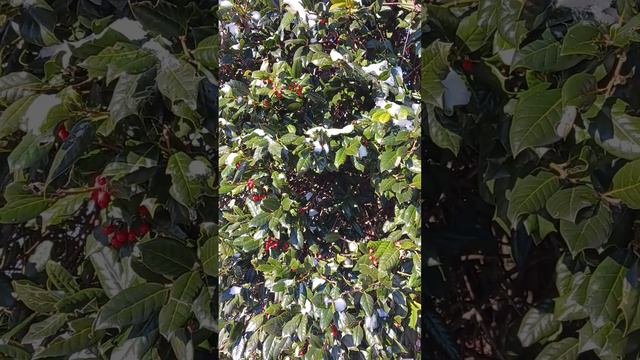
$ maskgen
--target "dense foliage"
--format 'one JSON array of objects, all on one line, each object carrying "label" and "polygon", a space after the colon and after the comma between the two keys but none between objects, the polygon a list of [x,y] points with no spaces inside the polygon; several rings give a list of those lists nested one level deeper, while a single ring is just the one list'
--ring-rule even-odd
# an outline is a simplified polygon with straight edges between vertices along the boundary
[{"label": "dense foliage", "polygon": [[[640,109],[638,64],[640,45],[640,17],[638,4],[635,0],[579,1],[480,0],[428,5],[422,69],[423,97],[427,104],[429,168],[426,195],[431,268],[426,271],[430,303],[427,318],[431,325],[427,330],[435,357],[487,356],[498,358],[574,359],[578,358],[633,359],[639,357],[640,301],[640,278],[638,272],[638,210],[640,206]],[[436,285],[444,280],[449,284],[460,284],[443,290]]]},{"label": "dense foliage", "polygon": [[231,1],[221,1],[220,106],[220,270],[220,345],[222,353],[232,358],[382,359],[420,356],[421,275],[420,270],[421,187],[419,65],[420,44],[419,11],[411,0],[385,4],[381,1],[283,1],[276,8],[271,1]]},{"label": "dense foliage", "polygon": [[57,358],[96,359],[191,359],[215,354],[214,291],[217,282],[216,199],[214,170],[216,165],[217,29],[214,3],[208,1],[16,0],[0,2],[0,60],[2,67],[0,81],[0,238],[2,271],[0,326],[3,330],[0,352],[5,359]]}]

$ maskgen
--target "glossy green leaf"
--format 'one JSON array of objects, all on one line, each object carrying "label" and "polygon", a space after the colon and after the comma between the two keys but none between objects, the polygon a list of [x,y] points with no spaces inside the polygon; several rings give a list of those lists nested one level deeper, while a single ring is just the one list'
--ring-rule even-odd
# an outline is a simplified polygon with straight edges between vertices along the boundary
[{"label": "glossy green leaf", "polygon": [[11,172],[13,173],[30,168],[39,163],[49,152],[52,145],[51,141],[45,140],[40,136],[33,135],[32,133],[27,133],[20,142],[9,155],[7,161]]},{"label": "glossy green leaf", "polygon": [[[183,205],[188,206],[192,206],[198,198],[202,191],[202,187],[199,178],[205,175],[209,172],[205,169],[201,169],[205,164],[198,160],[193,160],[186,153],[180,152],[171,156],[167,165],[166,173],[172,176],[172,185],[169,191],[172,196]],[[202,164],[197,166],[194,164]]]},{"label": "glossy green leaf", "polygon": [[602,205],[598,209],[595,215],[576,224],[570,221],[564,220],[560,220],[560,232],[573,256],[575,256],[585,249],[596,249],[605,244],[611,234],[613,221],[610,210],[606,206]]},{"label": "glossy green leaf", "polygon": [[540,352],[536,358],[536,360],[576,360],[578,357],[578,338],[569,337],[549,344]]},{"label": "glossy green leaf", "polygon": [[200,272],[188,272],[177,278],[171,289],[168,302],[161,309],[159,315],[159,332],[169,341],[176,330],[184,326],[191,315],[192,309],[191,305],[198,294],[200,289],[203,285]]},{"label": "glossy green leaf", "polygon": [[467,46],[472,53],[477,50],[485,43],[485,39],[487,36],[487,32],[485,27],[479,26],[478,21],[478,13],[476,12],[471,15],[462,19],[457,30],[456,34]]},{"label": "glossy green leaf", "polygon": [[59,337],[46,346],[43,350],[36,353],[33,359],[37,359],[63,356],[67,356],[88,348],[100,340],[104,332],[100,331],[93,332],[91,327],[86,327],[67,338]]},{"label": "glossy green leaf", "polygon": [[0,223],[8,224],[25,222],[36,217],[49,206],[49,200],[42,197],[26,197],[11,202],[0,208]]},{"label": "glossy green leaf", "polygon": [[427,120],[429,132],[429,136],[431,140],[439,147],[451,150],[456,156],[459,152],[461,141],[461,136],[444,127],[435,117],[435,113],[428,106],[428,120]]},{"label": "glossy green leaf", "polygon": [[76,194],[70,194],[59,199],[48,208],[40,214],[42,221],[42,226],[43,230],[51,226],[57,225],[72,218],[88,199],[89,195],[86,193],[80,193]]},{"label": "glossy green leaf", "polygon": [[537,211],[543,207],[548,199],[556,192],[559,186],[559,180],[554,174],[547,172],[541,172],[536,175],[531,175],[517,180],[510,195],[510,199],[507,212],[509,219],[514,226],[519,216],[523,214],[531,213]]},{"label": "glossy green leaf", "polygon": [[517,334],[522,346],[527,347],[532,345],[537,342],[550,336],[557,332],[562,327],[561,323],[555,320],[552,313],[546,313],[536,308],[532,308],[524,315]]},{"label": "glossy green leaf", "polygon": [[61,328],[66,324],[67,320],[67,314],[54,314],[44,320],[37,323],[32,324],[27,333],[22,339],[22,344],[29,344],[40,341],[48,337],[56,334],[60,328]]},{"label": "glossy green leaf", "polygon": [[49,280],[56,288],[64,291],[67,293],[74,293],[80,290],[80,286],[70,273],[61,265],[59,263],[49,260],[45,266],[46,272]]},{"label": "glossy green leaf", "polygon": [[552,72],[561,71],[573,67],[584,58],[578,55],[561,55],[562,44],[554,39],[550,33],[545,33],[542,39],[534,41],[526,45],[517,51],[514,62],[513,67],[522,67],[543,72]]},{"label": "glossy green leaf", "polygon": [[618,307],[621,301],[623,280],[627,270],[613,259],[611,257],[607,257],[599,264],[589,280],[585,306],[589,312],[591,323],[597,327],[603,326],[606,322],[616,321],[618,314]]},{"label": "glossy green leaf", "polygon": [[626,113],[627,104],[623,100],[617,99],[612,107],[609,116],[605,113],[591,121],[590,128],[590,132],[597,143],[608,152],[624,159],[632,160],[640,158],[640,117],[632,116]]},{"label": "glossy green leaf", "polygon": [[95,323],[95,327],[97,330],[113,328],[117,328],[121,329],[129,325],[139,324],[145,321],[160,310],[166,299],[167,295],[167,290],[161,284],[146,283],[125,289],[109,300],[101,309]]},{"label": "glossy green leaf", "polygon": [[80,64],[83,68],[87,69],[90,77],[105,77],[113,79],[122,73],[137,74],[145,71],[155,65],[156,59],[154,55],[148,50],[141,49],[134,45],[126,43],[116,43],[115,45],[104,49],[99,53],[89,57]]},{"label": "glossy green leaf", "polygon": [[142,257],[142,262],[152,271],[171,277],[177,277],[192,269],[196,261],[195,251],[188,247],[177,241],[166,238],[160,238],[138,244],[139,249]]},{"label": "glossy green leaf", "polygon": [[514,157],[524,150],[528,148],[536,147],[553,144],[565,136],[573,123],[576,113],[575,109],[567,108],[563,109],[562,102],[561,90],[557,89],[545,90],[542,85],[521,93],[515,109],[510,129],[509,138],[512,152]]},{"label": "glossy green leaf", "polygon": [[43,86],[43,84],[39,78],[28,72],[21,71],[19,72],[13,72],[0,77],[0,103],[11,104],[22,98],[32,95],[39,91]]},{"label": "glossy green leaf", "polygon": [[12,282],[13,287],[19,301],[23,302],[29,309],[39,313],[46,313],[55,312],[55,305],[60,299],[59,295],[35,286],[27,280],[18,280]]},{"label": "glossy green leaf", "polygon": [[195,70],[191,65],[185,62],[180,62],[177,67],[171,66],[162,66],[158,74],[157,81],[158,88],[162,94],[175,103],[182,101],[186,103],[190,109],[196,109],[196,100],[198,96],[198,83],[200,79]]},{"label": "glossy green leaf", "polygon": [[577,186],[560,190],[553,194],[546,202],[546,208],[550,215],[557,219],[561,219],[570,222],[574,222],[579,211],[587,207],[595,204],[598,199],[596,192],[590,187],[583,185]]},{"label": "glossy green leaf", "polygon": [[34,101],[36,97],[35,95],[31,96],[23,97],[14,102],[5,109],[0,116],[0,138],[3,138],[19,129],[20,124],[21,124],[28,109]]},{"label": "glossy green leaf", "polygon": [[601,34],[596,26],[585,22],[584,22],[573,25],[569,28],[563,40],[561,50],[561,55],[582,55],[597,56],[599,52],[599,45],[601,42]]},{"label": "glossy green leaf", "polygon": [[217,238],[213,237],[205,241],[201,248],[200,247],[199,257],[202,264],[203,271],[208,275],[213,276],[217,276],[218,272],[218,251]]},{"label": "glossy green leaf", "polygon": [[128,265],[119,260],[118,253],[113,249],[109,247],[105,247],[89,255],[90,259],[97,276],[104,290],[108,297],[112,298],[123,290],[134,284],[135,274]]},{"label": "glossy green leaf", "polygon": [[629,207],[635,209],[640,209],[640,160],[635,160],[626,164],[614,175],[613,180],[612,190],[605,195],[622,200],[623,203]]}]

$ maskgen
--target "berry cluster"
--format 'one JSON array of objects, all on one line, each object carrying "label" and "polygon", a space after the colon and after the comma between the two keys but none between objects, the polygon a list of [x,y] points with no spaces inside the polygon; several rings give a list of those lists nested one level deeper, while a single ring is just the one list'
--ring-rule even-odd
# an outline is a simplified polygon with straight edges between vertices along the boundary
[{"label": "berry cluster", "polygon": [[288,90],[291,91],[296,91],[296,94],[299,96],[297,97],[302,97],[302,89],[303,89],[302,85],[294,81],[288,86]]},{"label": "berry cluster", "polygon": [[266,252],[276,248],[277,248],[280,244],[283,251],[287,251],[289,247],[289,246],[288,242],[284,241],[281,242],[281,243],[277,240],[271,237],[270,237],[268,238],[267,238],[264,244],[264,248]]},{"label": "berry cluster", "polygon": [[[141,222],[135,229],[124,224],[118,224],[118,225],[111,223],[104,228],[103,229],[103,233],[109,237],[111,245],[114,249],[119,249],[128,243],[134,244],[139,237],[145,236],[150,230],[150,225],[145,222]],[[139,216],[144,219],[149,216],[149,212],[147,208],[141,205],[138,209]]]},{"label": "berry cluster", "polygon": [[106,208],[111,200],[110,194],[107,189],[107,181],[105,177],[101,175],[99,175],[95,178],[94,185],[95,190],[91,191],[91,198],[96,204],[100,209]]},{"label": "berry cluster", "polygon": [[369,259],[375,267],[378,267],[378,262],[377,258],[372,254],[376,251],[372,248],[369,248],[368,251],[370,255],[369,254]]},{"label": "berry cluster", "polygon": [[263,200],[263,199],[267,197],[267,195],[265,194],[256,194],[252,195],[252,200],[255,202],[259,202]]}]

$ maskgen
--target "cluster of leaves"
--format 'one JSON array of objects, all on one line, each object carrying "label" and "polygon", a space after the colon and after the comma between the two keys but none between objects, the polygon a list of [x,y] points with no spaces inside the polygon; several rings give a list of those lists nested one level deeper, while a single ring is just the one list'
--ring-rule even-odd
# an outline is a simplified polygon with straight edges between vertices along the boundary
[{"label": "cluster of leaves", "polygon": [[[640,352],[637,341],[639,276],[637,269],[638,234],[636,230],[640,205],[640,104],[636,89],[640,78],[636,72],[640,38],[640,16],[637,1],[617,0],[612,4],[572,3],[573,8],[561,6],[573,2],[514,0],[481,0],[457,5],[428,5],[427,12],[428,39],[422,61],[423,97],[427,104],[429,138],[432,145],[441,149],[430,156],[435,163],[454,163],[473,166],[479,187],[472,191],[493,208],[494,231],[510,237],[513,258],[522,265],[535,248],[550,242],[561,254],[555,274],[557,286],[544,298],[537,299],[525,316],[514,320],[520,345],[507,350],[543,359],[575,359],[585,352],[605,359],[636,358]],[[435,184],[434,194],[440,198],[447,191]]]},{"label": "cluster of leaves", "polygon": [[190,359],[217,353],[214,290],[217,284],[216,195],[214,169],[216,163],[217,47],[216,5],[209,1],[157,1],[18,0],[0,3],[0,58],[2,65],[0,80],[0,223],[2,235],[2,304],[0,354],[11,359],[52,358],[115,359]]},{"label": "cluster of leaves", "polygon": [[314,359],[350,357],[356,359],[414,357],[420,353],[420,269],[421,189],[419,65],[419,11],[411,0],[386,4],[382,1],[281,1],[279,7],[268,1],[232,1],[221,1],[220,104],[220,285],[220,351],[233,359],[287,356]]}]

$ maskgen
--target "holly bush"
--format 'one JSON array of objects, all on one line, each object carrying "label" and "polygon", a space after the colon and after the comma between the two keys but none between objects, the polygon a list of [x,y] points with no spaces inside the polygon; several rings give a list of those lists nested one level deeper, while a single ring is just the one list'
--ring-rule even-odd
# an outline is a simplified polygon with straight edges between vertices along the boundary
[{"label": "holly bush", "polygon": [[230,1],[220,2],[220,160],[220,351],[230,358],[322,358],[389,359],[420,356],[421,271],[420,267],[421,189],[419,64],[420,10],[411,0],[387,4],[382,1],[282,1],[278,7],[270,1]]},{"label": "holly bush", "polygon": [[[640,351],[637,340],[640,330],[638,255],[638,224],[640,204],[640,104],[637,90],[640,16],[637,1],[594,2],[506,0],[479,0],[427,5],[426,29],[422,65],[422,95],[427,105],[430,170],[426,200],[430,211],[429,232],[434,245],[430,258],[450,280],[455,275],[453,258],[461,254],[481,253],[489,260],[504,245],[515,269],[503,283],[505,293],[474,278],[503,279],[498,266],[492,275],[470,275],[462,305],[487,346],[465,345],[465,354],[480,351],[495,358],[576,359],[598,357],[602,359],[637,358]],[[437,341],[432,351],[454,358],[461,356],[450,330],[456,328],[441,304],[430,311],[430,338]],[[431,290],[431,303],[447,299]],[[456,217],[456,229],[445,223]],[[486,263],[476,267],[489,271]],[[507,238],[507,245],[496,239]],[[520,290],[510,286],[517,282]]]},{"label": "holly bush", "polygon": [[109,359],[192,359],[217,353],[214,290],[217,285],[217,201],[215,169],[217,156],[217,28],[214,1],[77,1],[13,0],[0,3],[0,60],[2,67],[0,81],[0,218],[2,279],[0,327],[3,331],[0,349],[3,358],[20,359],[58,358]]}]

